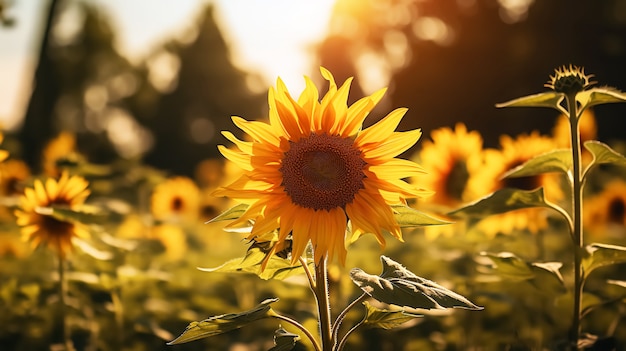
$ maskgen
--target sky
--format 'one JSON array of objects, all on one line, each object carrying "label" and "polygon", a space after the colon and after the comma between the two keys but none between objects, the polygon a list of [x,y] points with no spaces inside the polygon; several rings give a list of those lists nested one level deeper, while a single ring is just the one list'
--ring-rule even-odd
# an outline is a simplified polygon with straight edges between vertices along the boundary
[{"label": "sky", "polygon": [[[298,92],[304,87],[303,75],[308,75],[315,70],[315,63],[309,54],[314,45],[324,38],[334,0],[214,0],[218,24],[231,48],[234,63],[244,69],[253,70],[265,78],[268,86],[274,84],[276,77],[280,76],[291,90]],[[44,14],[49,2],[44,0],[10,0],[14,4],[9,9],[7,15],[14,18],[16,22],[12,28],[0,28],[0,127],[10,130],[18,126],[26,105],[31,87],[36,55],[44,20]],[[118,40],[116,44],[120,52],[134,62],[140,62],[151,49],[165,39],[182,35],[193,23],[197,9],[208,1],[197,0],[84,0],[99,4],[110,16]]]}]

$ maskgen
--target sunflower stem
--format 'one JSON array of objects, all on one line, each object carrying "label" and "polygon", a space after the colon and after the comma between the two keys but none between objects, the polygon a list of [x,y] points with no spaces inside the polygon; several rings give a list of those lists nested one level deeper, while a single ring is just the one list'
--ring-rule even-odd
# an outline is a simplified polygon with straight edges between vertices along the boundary
[{"label": "sunflower stem", "polygon": [[576,350],[581,350],[578,346],[581,330],[581,312],[584,278],[584,273],[582,265],[583,254],[582,211],[583,202],[582,195],[583,188],[581,172],[581,153],[578,106],[576,100],[576,93],[566,94],[569,115],[572,157],[572,225],[572,234],[574,250],[574,301],[571,330],[569,336],[570,345]]},{"label": "sunflower stem", "polygon": [[320,331],[320,335],[322,343],[322,351],[331,351],[333,347],[332,334],[331,313],[330,309],[329,292],[327,269],[327,259],[324,255],[315,266],[315,285],[314,290],[316,297],[318,309],[318,315]]},{"label": "sunflower stem", "polygon": [[67,286],[67,282],[65,278],[65,261],[62,250],[58,250],[58,271],[59,281],[58,285],[59,291],[59,296],[61,327],[61,334],[63,338],[63,342],[65,351],[73,351],[74,349],[73,345],[71,340],[70,333],[67,323],[67,309],[66,300]]},{"label": "sunflower stem", "polygon": [[350,310],[360,302],[364,301],[368,296],[365,292],[363,294],[353,301],[339,314],[334,323],[335,323],[332,329],[332,337],[336,344],[336,342],[338,338],[339,329],[345,317]]},{"label": "sunflower stem", "polygon": [[272,315],[273,317],[284,321],[294,326],[303,332],[311,342],[315,350],[316,351],[322,351],[320,347],[313,334],[301,324],[297,321],[289,317],[279,314],[274,311]]}]

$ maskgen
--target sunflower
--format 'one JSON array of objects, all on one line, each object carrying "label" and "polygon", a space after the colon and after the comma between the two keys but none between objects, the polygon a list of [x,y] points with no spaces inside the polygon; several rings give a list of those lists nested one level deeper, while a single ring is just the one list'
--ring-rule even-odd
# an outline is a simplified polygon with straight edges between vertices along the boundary
[{"label": "sunflower", "polygon": [[5,196],[13,196],[22,193],[22,183],[28,179],[31,175],[30,169],[26,163],[20,160],[10,159],[2,164],[2,168],[0,172],[0,195]]},{"label": "sunflower", "polygon": [[623,235],[626,231],[626,181],[618,179],[607,183],[601,192],[588,199],[585,203],[583,216],[585,227],[593,235],[605,238],[610,237],[619,238],[623,238]]},{"label": "sunflower", "polygon": [[462,123],[457,123],[454,129],[446,127],[431,131],[431,141],[423,141],[422,148],[417,156],[424,168],[429,172],[419,177],[419,181],[426,187],[435,191],[434,195],[422,201],[450,207],[458,206],[461,202],[469,200],[466,191],[466,186],[471,176],[477,172],[481,166],[483,141],[481,135],[476,131],[468,132],[466,126]]},{"label": "sunflower", "polygon": [[193,180],[187,177],[181,176],[175,176],[156,186],[152,194],[151,201],[151,213],[156,220],[169,222],[174,221],[180,221],[190,223],[198,219],[199,211],[200,194],[197,186]]},{"label": "sunflower", "polygon": [[76,138],[73,133],[65,132],[61,132],[58,136],[48,142],[43,151],[42,158],[42,162],[43,172],[48,176],[53,177],[57,177],[60,175],[61,171],[58,166],[58,161],[68,158],[77,157],[76,148]]},{"label": "sunflower", "polygon": [[315,264],[327,257],[330,261],[336,256],[344,264],[346,255],[345,240],[348,219],[351,223],[350,242],[367,233],[373,233],[380,245],[385,246],[384,231],[402,241],[400,228],[393,215],[391,204],[405,203],[405,199],[420,197],[429,193],[410,184],[401,179],[423,173],[422,168],[413,161],[394,158],[413,146],[421,136],[420,129],[403,132],[394,131],[407,110],[403,108],[396,109],[372,126],[362,130],[362,122],[384,95],[384,88],[347,106],[347,99],[352,78],[348,79],[341,87],[337,86],[331,73],[322,67],[321,74],[329,83],[329,91],[318,101],[319,92],[309,77],[305,77],[305,88],[297,100],[291,96],[282,80],[278,77],[276,88],[271,87],[268,94],[269,110],[269,123],[258,121],[247,121],[239,117],[233,117],[234,124],[250,136],[252,141],[241,141],[229,132],[223,132],[224,136],[236,145],[235,150],[220,146],[221,154],[244,169],[244,174],[232,184],[216,190],[215,195],[232,197],[248,204],[247,212],[228,226],[237,226],[252,220],[254,224],[247,239],[254,240],[278,228],[278,241],[268,253],[268,258],[291,237],[292,241],[292,262],[298,261],[310,240],[313,247]]},{"label": "sunflower", "polygon": [[72,238],[76,236],[81,237],[87,237],[87,230],[79,223],[60,220],[47,213],[45,209],[51,206],[62,206],[72,209],[76,209],[82,205],[89,194],[88,183],[85,179],[79,176],[69,176],[68,172],[64,172],[59,179],[48,178],[44,184],[41,180],[35,180],[33,188],[26,188],[23,195],[20,199],[20,209],[16,210],[17,224],[22,227],[21,232],[23,237],[33,243],[36,247],[44,244],[58,251],[63,258],[71,249]]},{"label": "sunflower", "polygon": [[[564,197],[564,193],[561,187],[559,176],[554,174],[544,174],[536,176],[502,179],[503,175],[508,171],[543,153],[553,150],[558,146],[551,137],[540,135],[537,131],[530,134],[523,134],[513,138],[507,135],[501,137],[499,150],[490,149],[485,151],[484,165],[468,183],[468,192],[470,197],[476,199],[505,187],[527,190],[533,190],[540,187],[544,188],[546,197],[553,201],[561,201]],[[499,232],[508,233],[525,228],[534,234],[548,226],[546,210],[541,208],[531,208],[493,216],[485,219],[481,222],[479,227],[491,236]]]},{"label": "sunflower", "polygon": [[[3,149],[0,149],[0,162],[1,162],[8,158],[9,154],[9,152]],[[4,138],[4,136],[1,132],[0,134],[0,143],[2,143]]]}]

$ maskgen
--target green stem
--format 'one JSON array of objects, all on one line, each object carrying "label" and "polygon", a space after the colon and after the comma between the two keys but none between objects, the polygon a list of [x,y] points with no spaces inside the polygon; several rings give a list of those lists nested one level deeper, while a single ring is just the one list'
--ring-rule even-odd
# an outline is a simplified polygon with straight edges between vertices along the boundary
[{"label": "green stem", "polygon": [[574,93],[567,96],[570,123],[572,156],[572,209],[573,213],[572,218],[573,223],[572,230],[572,235],[574,247],[574,306],[572,318],[572,324],[569,337],[570,342],[575,349],[579,349],[577,345],[581,331],[581,311],[584,280],[584,272],[582,266],[583,237],[582,228],[582,187],[581,164],[581,152],[578,113],[578,108]]},{"label": "green stem", "polygon": [[273,317],[284,321],[294,326],[303,332],[311,342],[313,346],[316,351],[322,351],[318,343],[315,338],[310,332],[308,329],[307,329],[301,324],[295,320],[286,316],[279,314],[274,311],[272,315]]},{"label": "green stem", "polygon": [[343,320],[349,311],[360,302],[366,299],[369,296],[365,293],[364,293],[349,304],[338,316],[335,321],[335,323],[332,329],[332,336],[335,343],[338,339],[338,337],[339,329],[343,321]]},{"label": "green stem", "polygon": [[70,332],[67,323],[67,309],[66,302],[67,282],[65,278],[65,260],[61,250],[57,250],[59,251],[58,259],[59,291],[59,295],[61,327],[61,334],[63,337],[63,343],[66,351],[74,351],[70,336]]},{"label": "green stem", "polygon": [[331,327],[331,316],[328,285],[327,268],[327,260],[324,256],[315,266],[315,283],[314,291],[317,299],[319,324],[320,330],[320,335],[322,343],[322,351],[331,351],[333,346]]},{"label": "green stem", "polygon": [[339,351],[343,350],[344,347],[347,341],[348,336],[358,328],[364,323],[364,320],[362,320],[354,326],[349,330],[348,331],[341,340],[336,350]]}]

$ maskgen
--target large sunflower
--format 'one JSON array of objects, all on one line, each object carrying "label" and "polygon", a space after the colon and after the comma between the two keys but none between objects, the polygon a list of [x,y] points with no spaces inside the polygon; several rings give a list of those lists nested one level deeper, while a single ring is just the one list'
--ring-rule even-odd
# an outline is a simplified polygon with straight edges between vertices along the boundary
[{"label": "large sunflower", "polygon": [[591,197],[585,202],[584,211],[584,221],[585,227],[592,236],[603,239],[616,239],[623,240],[623,236],[626,231],[626,181],[619,179],[615,179],[608,182],[600,192]]},{"label": "large sunflower", "polygon": [[26,188],[23,195],[20,199],[20,209],[16,210],[17,224],[21,226],[22,237],[32,242],[35,247],[44,244],[56,250],[64,257],[71,249],[71,241],[74,236],[83,237],[87,236],[87,231],[81,224],[59,220],[47,213],[46,208],[55,205],[75,209],[81,206],[89,194],[88,183],[85,179],[79,176],[70,176],[64,171],[59,179],[48,178],[45,183],[39,180],[35,180],[33,188]]},{"label": "large sunflower", "polygon": [[279,77],[276,88],[269,89],[269,123],[233,117],[233,122],[251,137],[251,141],[241,141],[228,131],[223,135],[237,146],[235,150],[220,146],[220,151],[225,157],[238,164],[245,172],[239,179],[214,193],[219,196],[228,196],[248,203],[249,207],[241,217],[229,225],[236,226],[251,220],[254,224],[248,239],[253,240],[278,229],[277,242],[269,252],[268,257],[284,244],[290,234],[293,241],[291,262],[297,261],[310,240],[314,249],[314,259],[316,263],[326,257],[333,259],[336,255],[343,264],[346,256],[345,240],[348,219],[351,224],[351,242],[366,233],[373,233],[382,247],[385,242],[384,231],[402,240],[400,228],[389,205],[404,203],[404,199],[420,197],[427,192],[401,180],[423,172],[421,167],[414,162],[394,157],[413,146],[421,136],[420,129],[403,132],[394,131],[407,110],[403,108],[396,109],[371,127],[362,130],[362,122],[384,95],[384,88],[347,106],[347,100],[352,79],[348,79],[341,87],[337,86],[331,73],[322,67],[322,76],[329,81],[329,91],[319,100],[318,90],[309,78],[305,76],[305,89],[297,100],[293,98]]}]

